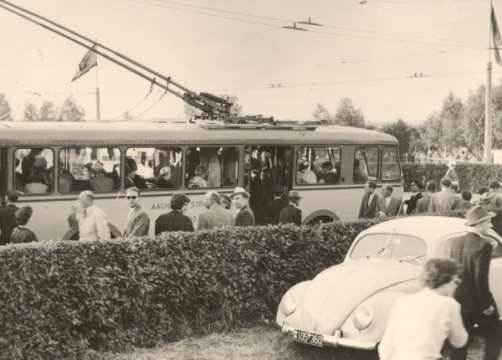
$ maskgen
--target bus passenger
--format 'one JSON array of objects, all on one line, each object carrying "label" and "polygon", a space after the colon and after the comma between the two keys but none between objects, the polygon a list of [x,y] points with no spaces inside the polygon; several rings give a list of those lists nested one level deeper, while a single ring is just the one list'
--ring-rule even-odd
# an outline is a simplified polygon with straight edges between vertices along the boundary
[{"label": "bus passenger", "polygon": [[136,187],[140,189],[145,189],[148,187],[144,178],[137,174],[138,167],[134,159],[128,157],[126,158],[125,171],[126,175],[125,182],[125,187],[127,188],[132,187]]},{"label": "bus passenger", "polygon": [[44,176],[44,169],[36,167],[34,167],[32,173],[24,187],[24,192],[27,194],[46,194],[49,189],[47,182]]},{"label": "bus passenger", "polygon": [[26,226],[31,217],[33,211],[30,206],[25,206],[17,210],[15,215],[16,219],[16,226],[13,231],[11,237],[11,243],[22,243],[37,242],[38,240],[34,232],[28,228]]},{"label": "bus passenger", "polygon": [[156,186],[160,188],[172,189],[175,188],[175,187],[171,181],[172,175],[171,167],[169,166],[165,166],[161,168],[159,172],[159,176],[156,182]]},{"label": "bus passenger", "polygon": [[207,170],[205,166],[199,164],[195,169],[195,176],[189,181],[188,188],[206,188],[208,187],[207,178]]},{"label": "bus passenger", "polygon": [[237,214],[235,220],[235,226],[251,226],[255,225],[255,218],[253,212],[249,206],[249,200],[250,196],[248,192],[244,189],[240,187],[236,187],[234,191],[231,196],[232,201],[234,206],[237,210]]},{"label": "bus passenger", "polygon": [[317,182],[317,178],[314,172],[310,170],[309,165],[308,163],[301,162],[298,166],[297,183],[300,184],[316,184]]},{"label": "bus passenger", "polygon": [[102,163],[98,161],[92,166],[91,173],[94,175],[89,182],[90,189],[95,192],[112,192],[114,188],[114,182],[112,178],[106,175],[104,167]]},{"label": "bus passenger", "polygon": [[355,159],[354,162],[353,183],[365,183],[368,179],[368,173],[360,159]]}]

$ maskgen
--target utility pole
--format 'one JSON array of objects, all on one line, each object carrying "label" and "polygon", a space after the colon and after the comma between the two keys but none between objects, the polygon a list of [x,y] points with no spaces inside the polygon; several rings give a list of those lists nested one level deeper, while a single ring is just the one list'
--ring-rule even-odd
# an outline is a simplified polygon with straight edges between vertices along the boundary
[{"label": "utility pole", "polygon": [[491,11],[492,5],[490,0],[490,12],[489,33],[488,54],[487,75],[487,79],[485,97],[485,121],[484,144],[484,163],[492,163],[492,94],[491,96],[492,88],[492,70],[491,57],[492,35]]},{"label": "utility pole", "polygon": [[100,121],[101,119],[101,111],[100,96],[99,85],[98,66],[98,56],[96,53],[96,65],[95,69],[96,75],[96,117],[97,121]]}]

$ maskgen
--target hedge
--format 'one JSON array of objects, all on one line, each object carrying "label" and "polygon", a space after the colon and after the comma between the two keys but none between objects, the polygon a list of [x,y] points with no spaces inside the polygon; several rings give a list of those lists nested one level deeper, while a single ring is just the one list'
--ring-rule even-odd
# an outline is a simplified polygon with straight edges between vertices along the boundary
[{"label": "hedge", "polygon": [[[468,190],[476,193],[482,186],[488,187],[491,181],[496,180],[502,180],[502,165],[471,163],[457,163],[456,167],[456,171],[459,178],[460,186],[460,190]],[[402,167],[404,178],[405,191],[409,191],[409,186],[412,180],[420,180],[424,185],[427,180],[434,180],[438,186],[441,179],[446,173],[448,167],[444,164],[437,164],[403,163]]]},{"label": "hedge", "polygon": [[38,243],[25,245],[9,245],[0,250],[0,359],[83,359],[89,351],[124,351],[130,346],[149,347],[161,342],[254,324],[261,319],[273,319],[279,301],[286,290],[295,283],[311,278],[323,269],[341,262],[354,236],[374,223],[367,221],[348,223],[337,222],[314,227],[277,226],[215,230],[197,233],[166,233],[154,239],[142,238],[127,241]]}]

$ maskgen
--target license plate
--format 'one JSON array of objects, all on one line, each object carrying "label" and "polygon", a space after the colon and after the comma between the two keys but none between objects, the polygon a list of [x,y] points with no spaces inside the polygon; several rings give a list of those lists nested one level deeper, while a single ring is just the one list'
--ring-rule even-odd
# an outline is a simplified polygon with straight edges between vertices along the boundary
[{"label": "license plate", "polygon": [[294,337],[296,341],[302,343],[318,347],[322,347],[323,345],[323,336],[321,335],[303,331],[297,329]]}]

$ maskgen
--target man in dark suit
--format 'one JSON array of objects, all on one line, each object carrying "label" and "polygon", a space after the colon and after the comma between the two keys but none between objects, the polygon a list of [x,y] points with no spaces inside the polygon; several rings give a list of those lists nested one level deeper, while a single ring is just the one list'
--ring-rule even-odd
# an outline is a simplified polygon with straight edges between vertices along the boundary
[{"label": "man in dark suit", "polygon": [[288,200],[284,196],[284,191],[283,186],[278,184],[273,184],[272,189],[274,199],[268,202],[265,206],[264,211],[265,223],[268,224],[275,225],[279,223],[279,216],[283,208],[288,205]]},{"label": "man in dark suit", "polygon": [[378,217],[392,217],[398,215],[401,207],[401,200],[398,199],[392,196],[393,191],[393,187],[389,184],[383,186],[381,192],[382,192],[382,196],[378,198],[377,205],[378,203]]},{"label": "man in dark suit", "polygon": [[418,180],[413,180],[410,185],[410,189],[413,194],[409,199],[404,201],[404,204],[407,205],[406,210],[406,215],[410,215],[414,213],[416,209],[418,201],[422,198],[422,191],[421,193],[422,187]]},{"label": "man in dark suit", "polygon": [[0,245],[5,245],[9,243],[11,235],[13,230],[16,226],[16,221],[15,214],[18,208],[16,204],[18,200],[19,193],[15,191],[9,191],[6,197],[7,201],[5,206],[0,208]]},{"label": "man in dark suit", "polygon": [[378,196],[376,193],[376,183],[373,181],[367,181],[365,185],[365,194],[362,199],[359,214],[359,218],[375,218],[378,213]]},{"label": "man in dark suit", "polygon": [[279,222],[283,224],[292,223],[298,226],[301,226],[302,218],[302,213],[299,207],[299,202],[301,197],[298,191],[294,190],[290,190],[288,195],[289,203],[280,213]]},{"label": "man in dark suit", "polygon": [[172,231],[180,231],[193,232],[194,230],[193,224],[190,218],[185,215],[190,200],[185,194],[179,193],[172,196],[170,204],[172,211],[166,214],[164,214],[158,217],[155,222],[155,236],[163,232]]},{"label": "man in dark suit", "polygon": [[236,187],[234,191],[231,196],[232,202],[234,206],[237,210],[237,214],[235,220],[235,226],[255,226],[255,218],[253,212],[249,206],[249,202],[250,194],[244,189],[240,187]]},{"label": "man in dark suit", "polygon": [[425,189],[426,191],[422,196],[417,202],[417,205],[415,210],[415,214],[425,213],[429,212],[430,205],[431,199],[434,194],[436,191],[436,185],[434,181],[428,181]]},{"label": "man in dark suit", "polygon": [[[498,359],[502,344],[502,330],[499,320],[499,316],[494,299],[489,288],[489,271],[492,252],[492,244],[493,238],[489,237],[489,232],[492,227],[491,218],[495,215],[480,206],[475,206],[466,215],[466,225],[472,227],[472,231],[451,240],[450,247],[450,257],[459,262],[463,267],[463,281],[456,290],[455,297],[461,305],[462,316],[464,324],[468,332],[471,333],[476,323],[485,331],[486,337],[484,360],[494,360]],[[452,351],[452,360],[465,360],[467,356],[467,346]]]}]

